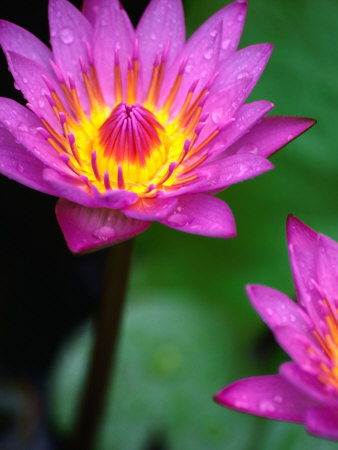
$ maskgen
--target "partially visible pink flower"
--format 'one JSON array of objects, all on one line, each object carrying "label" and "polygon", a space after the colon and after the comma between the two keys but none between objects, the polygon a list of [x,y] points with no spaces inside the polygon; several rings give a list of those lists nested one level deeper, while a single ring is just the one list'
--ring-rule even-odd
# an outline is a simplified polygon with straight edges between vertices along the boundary
[{"label": "partially visible pink flower", "polygon": [[261,376],[239,380],[221,390],[215,397],[220,404],[240,411],[279,420],[303,423],[309,433],[338,441],[338,244],[324,235],[318,234],[294,217],[290,215],[287,225],[287,237],[291,264],[296,290],[298,305],[287,296],[273,289],[257,285],[248,286],[247,291],[252,304],[272,331],[282,348],[290,355],[294,362],[288,362],[281,365],[279,375]]},{"label": "partially visible pink flower", "polygon": [[217,12],[196,31],[186,43],[182,0],[151,0],[135,31],[118,0],[85,0],[82,13],[65,0],[49,0],[49,16],[52,51],[27,31],[5,21],[0,22],[0,40],[16,84],[28,102],[28,109],[6,98],[0,99],[0,172],[30,187],[60,198],[56,207],[56,214],[70,249],[77,252],[108,245],[131,237],[143,231],[154,221],[185,232],[223,238],[235,236],[235,223],[230,209],[222,200],[211,196],[231,185],[270,170],[273,166],[266,158],[311,126],[314,120],[291,117],[265,117],[274,105],[266,101],[243,104],[262,73],[272,50],[272,44],[260,44],[237,50],[246,14],[247,1],[237,1]]}]

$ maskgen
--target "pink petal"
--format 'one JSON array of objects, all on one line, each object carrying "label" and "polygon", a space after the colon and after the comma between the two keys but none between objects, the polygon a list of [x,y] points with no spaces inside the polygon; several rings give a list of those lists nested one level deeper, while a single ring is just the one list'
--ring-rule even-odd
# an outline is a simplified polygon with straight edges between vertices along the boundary
[{"label": "pink petal", "polygon": [[59,157],[55,151],[40,133],[37,132],[37,128],[42,126],[40,120],[29,110],[21,105],[10,99],[4,98],[0,98],[0,123],[13,135],[17,142],[25,147],[35,157],[39,159],[44,164],[59,172],[67,174],[74,177],[74,173],[65,164]]},{"label": "pink petal", "polygon": [[241,105],[245,99],[245,95],[249,81],[247,78],[243,80],[238,80],[216,93],[208,97],[203,109],[203,113],[209,113],[208,117],[196,141],[195,145],[196,147],[208,137],[217,129],[219,130],[227,124],[234,116],[236,111]]},{"label": "pink petal", "polygon": [[56,195],[54,190],[43,181],[42,173],[45,167],[39,160],[31,155],[24,147],[17,143],[12,135],[4,128],[0,127],[0,173],[12,179],[33,189],[52,195]]},{"label": "pink petal", "polygon": [[[330,363],[323,350],[315,340],[315,339],[310,336],[298,331],[293,326],[287,325],[280,327],[275,327],[273,331],[276,339],[279,344],[302,369],[307,372],[317,375],[319,374],[318,369],[318,361],[319,359],[329,365]],[[308,351],[312,349],[313,353]]]},{"label": "pink petal", "polygon": [[197,168],[195,172],[206,180],[197,187],[200,192],[209,191],[217,191],[222,190],[231,185],[252,178],[272,169],[275,166],[266,159],[260,156],[249,154],[245,155],[232,155],[211,163],[205,164]]},{"label": "pink petal", "polygon": [[246,289],[251,303],[267,325],[273,330],[277,327],[286,326],[286,325],[296,329],[300,333],[302,333],[314,342],[316,342],[313,336],[311,322],[304,311],[296,303],[283,293],[269,287],[258,285],[249,285]]},{"label": "pink petal", "polygon": [[133,218],[141,220],[146,220],[155,221],[160,219],[165,218],[173,212],[176,207],[178,202],[177,198],[170,198],[166,199],[156,198],[143,199],[139,199],[139,201],[133,205],[127,208],[123,209],[123,213],[127,216]]},{"label": "pink petal", "polygon": [[184,46],[185,42],[185,28],[183,7],[181,0],[151,0],[141,18],[137,28],[136,34],[139,44],[141,67],[143,82],[143,91],[147,92],[151,76],[153,65],[157,51],[162,52],[169,41],[170,45],[166,60],[166,66],[169,67],[173,63]]},{"label": "pink petal", "polygon": [[8,56],[10,59],[13,76],[16,84],[28,102],[32,104],[41,114],[56,130],[61,131],[61,126],[52,109],[46,97],[46,95],[49,91],[42,77],[45,76],[53,86],[55,91],[62,97],[59,87],[50,74],[44,68],[33,61],[21,55],[12,52],[8,52]]},{"label": "pink petal", "polygon": [[235,153],[231,149],[231,145],[233,144],[252,129],[274,106],[272,103],[265,101],[259,101],[242,105],[236,112],[234,117],[235,121],[231,123],[214,138],[206,148],[209,154],[215,157],[223,152],[227,155]]},{"label": "pink petal", "polygon": [[290,362],[285,362],[280,367],[280,372],[283,377],[290,383],[316,401],[337,408],[338,404],[338,398],[335,391],[335,388],[328,389],[328,387],[321,382],[316,375],[308,373],[302,370],[297,364]]},{"label": "pink petal", "polygon": [[294,216],[290,215],[287,221],[287,239],[291,266],[298,300],[308,312],[315,324],[319,323],[322,317],[325,317],[326,311],[322,301],[323,297],[319,293],[315,283],[317,279],[317,262],[316,262],[318,243],[318,234],[308,227]]},{"label": "pink petal", "polygon": [[313,406],[307,410],[305,417],[305,422],[306,430],[310,433],[317,436],[325,438],[334,440],[338,440],[338,413],[337,409],[332,409],[322,406]]},{"label": "pink petal", "polygon": [[99,10],[102,6],[105,0],[84,0],[82,4],[82,13],[94,27],[97,15],[97,14]]},{"label": "pink petal", "polygon": [[332,309],[336,310],[338,306],[338,243],[323,235],[318,235],[318,242],[317,265],[317,271],[318,283],[327,301],[329,301]]},{"label": "pink petal", "polygon": [[218,65],[216,70],[220,73],[212,87],[210,92],[217,92],[227,85],[232,83],[237,79],[250,78],[251,81],[247,89],[246,96],[248,96],[260,77],[267,63],[273,49],[272,44],[257,44],[242,49],[232,55]]},{"label": "pink petal", "polygon": [[222,37],[222,41],[220,53],[220,61],[226,58],[237,49],[241,36],[245,20],[247,8],[247,1],[237,1],[228,5],[209,18],[202,26],[203,27],[213,29],[217,23],[221,20],[223,24]]},{"label": "pink petal", "polygon": [[178,205],[175,211],[168,218],[159,220],[163,224],[175,229],[189,233],[213,237],[224,238],[234,237],[236,234],[235,222],[231,211],[228,205],[220,199],[204,194],[199,194],[195,195],[184,195],[179,197],[178,201]]},{"label": "pink petal", "polygon": [[67,244],[71,251],[75,253],[84,252],[108,246],[128,239],[142,232],[150,226],[151,222],[140,221],[128,218],[122,214],[119,210],[111,210],[104,208],[89,208],[61,199],[56,206],[56,212],[57,218],[66,240]]},{"label": "pink petal", "polygon": [[80,204],[86,206],[93,207],[97,206],[97,202],[90,194],[89,188],[87,186],[80,178],[70,178],[69,176],[60,174],[53,170],[46,168],[43,173],[43,177],[45,181],[57,194],[57,196]]},{"label": "pink petal", "polygon": [[219,57],[222,33],[222,24],[221,20],[213,30],[209,29],[205,32],[198,30],[191,36],[181,54],[165,75],[163,85],[160,96],[160,103],[164,101],[170,90],[183,61],[185,61],[185,69],[179,90],[176,97],[176,100],[171,112],[173,116],[178,112],[182,105],[190,88],[197,79],[198,83],[195,89],[196,94],[201,91],[205,86],[214,74]]},{"label": "pink petal", "polygon": [[82,58],[86,66],[88,66],[88,53],[86,43],[91,45],[92,39],[92,27],[85,17],[72,4],[65,0],[50,0],[48,13],[49,17],[51,43],[56,63],[62,72],[65,78],[68,79],[68,73],[73,75],[82,106],[87,110],[88,108],[88,100],[78,57]]},{"label": "pink petal", "polygon": [[287,144],[301,134],[314,125],[315,121],[311,119],[296,117],[271,116],[265,118],[251,129],[249,133],[244,136],[233,145],[229,150],[234,153],[241,153],[254,152],[262,156],[267,157]]},{"label": "pink petal", "polygon": [[[53,59],[52,51],[32,34],[26,30],[16,25],[0,19],[0,42],[5,54],[10,51],[22,55],[29,59],[34,61],[46,70],[51,72],[51,67],[49,61]],[[10,70],[12,71],[10,58],[9,60]]]},{"label": "pink petal", "polygon": [[101,193],[92,185],[91,190],[93,196],[96,201],[96,207],[102,207],[112,209],[119,209],[126,208],[132,205],[138,201],[138,195],[134,192],[129,191],[125,190],[120,190],[116,189],[107,191],[103,193]]},{"label": "pink petal", "polygon": [[304,414],[307,409],[314,404],[313,400],[293,386],[280,375],[266,375],[239,380],[229,385],[215,395],[215,400],[223,406],[243,412],[273,419],[302,423],[304,419]]},{"label": "pink petal", "polygon": [[[122,75],[122,79],[124,83],[127,78],[127,68],[128,58],[132,57],[135,34],[133,27],[125,11],[120,6],[118,0],[100,0],[99,8],[96,14],[96,18],[94,30],[94,35],[93,52],[95,64],[99,80],[105,100],[109,103],[112,103],[114,98],[114,78],[115,56],[115,50],[119,48],[118,52]],[[124,84],[124,90],[126,90],[126,85]]]}]

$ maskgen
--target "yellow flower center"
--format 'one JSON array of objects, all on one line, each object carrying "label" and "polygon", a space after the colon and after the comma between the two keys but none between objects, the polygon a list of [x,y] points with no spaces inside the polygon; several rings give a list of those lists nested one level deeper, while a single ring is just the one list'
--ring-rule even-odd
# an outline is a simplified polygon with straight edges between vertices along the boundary
[{"label": "yellow flower center", "polygon": [[159,95],[164,74],[167,46],[161,55],[156,55],[148,91],[142,104],[137,99],[139,65],[136,51],[128,66],[127,86],[124,93],[119,59],[117,50],[115,56],[115,105],[109,106],[105,103],[96,72],[92,56],[88,46],[88,69],[82,59],[79,60],[91,111],[85,112],[82,108],[74,82],[71,77],[66,81],[57,67],[52,64],[67,103],[67,108],[49,81],[44,78],[50,93],[47,97],[62,128],[62,133],[53,127],[40,115],[44,128],[40,130],[62,159],[85,183],[89,192],[93,185],[101,194],[111,189],[126,189],[137,193],[142,197],[154,196],[157,190],[171,190],[195,181],[198,176],[191,172],[207,158],[205,147],[219,132],[218,127],[197,145],[198,137],[206,119],[202,114],[203,105],[212,81],[201,91],[195,94],[196,80],[188,91],[180,111],[172,118],[172,111],[181,83],[185,67],[184,62],[179,69],[170,91],[163,103],[159,105]]}]

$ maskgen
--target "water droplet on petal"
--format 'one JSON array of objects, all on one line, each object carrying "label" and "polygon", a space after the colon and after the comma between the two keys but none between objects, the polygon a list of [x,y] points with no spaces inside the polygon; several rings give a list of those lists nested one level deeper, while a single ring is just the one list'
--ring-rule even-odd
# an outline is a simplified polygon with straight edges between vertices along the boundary
[{"label": "water droplet on petal", "polygon": [[222,44],[222,48],[223,50],[227,50],[229,46],[231,41],[229,40],[231,39],[227,39],[223,40]]},{"label": "water droplet on petal", "polygon": [[210,37],[215,37],[217,34],[217,30],[216,29],[210,32]]},{"label": "water droplet on petal", "polygon": [[20,125],[19,123],[18,129],[21,131],[26,132],[28,131],[28,127],[23,123],[21,123]]},{"label": "water droplet on petal", "polygon": [[242,72],[238,74],[237,79],[239,80],[244,78],[248,78],[249,74],[248,72]]},{"label": "water droplet on petal", "polygon": [[296,317],[292,314],[290,316],[290,320],[291,322],[295,322],[296,321]]},{"label": "water droplet on petal", "polygon": [[275,407],[273,403],[269,400],[262,400],[261,402],[260,400],[258,407],[260,411],[260,412],[265,413],[269,413],[274,412],[276,408]]},{"label": "water droplet on petal", "polygon": [[169,224],[177,226],[179,227],[184,226],[188,223],[189,220],[187,216],[183,214],[178,213],[173,213],[167,220]]},{"label": "water droplet on petal", "polygon": [[203,54],[203,55],[205,59],[210,60],[212,58],[213,54],[213,50],[212,48],[208,48],[210,49],[206,49]]},{"label": "water droplet on petal", "polygon": [[245,16],[242,14],[238,16],[237,19],[240,23],[241,22],[244,20]]},{"label": "water droplet on petal", "polygon": [[27,84],[28,83],[28,79],[26,77],[22,77],[24,78],[22,79],[23,83]]},{"label": "water droplet on petal", "polygon": [[40,99],[38,102],[39,107],[42,108],[46,105],[45,104],[44,100]]},{"label": "water droplet on petal", "polygon": [[216,124],[217,124],[222,121],[223,115],[223,108],[219,107],[221,108],[216,108],[212,113],[212,121]]},{"label": "water droplet on petal", "polygon": [[151,33],[150,37],[152,40],[156,40],[156,34],[155,33]]},{"label": "water droplet on petal", "polygon": [[189,73],[191,72],[192,66],[191,65],[187,65],[185,69],[186,72]]},{"label": "water droplet on petal", "polygon": [[277,403],[281,404],[283,401],[283,399],[281,395],[277,395],[274,397],[274,401]]},{"label": "water droplet on petal", "polygon": [[24,171],[24,167],[20,164],[18,164],[17,167],[18,172],[20,172],[22,174]]},{"label": "water droplet on petal", "polygon": [[272,316],[273,314],[273,310],[271,308],[267,308],[267,311],[268,315]]},{"label": "water droplet on petal", "polygon": [[116,234],[113,228],[105,226],[104,226],[99,229],[94,231],[92,236],[103,242],[107,241],[113,238],[115,235]]},{"label": "water droplet on petal", "polygon": [[63,28],[60,32],[60,38],[63,43],[68,45],[71,44],[74,40],[74,35],[71,29],[69,28]]},{"label": "water droplet on petal", "polygon": [[291,135],[291,134],[287,136],[287,140],[289,141],[293,139],[294,137],[294,135]]}]

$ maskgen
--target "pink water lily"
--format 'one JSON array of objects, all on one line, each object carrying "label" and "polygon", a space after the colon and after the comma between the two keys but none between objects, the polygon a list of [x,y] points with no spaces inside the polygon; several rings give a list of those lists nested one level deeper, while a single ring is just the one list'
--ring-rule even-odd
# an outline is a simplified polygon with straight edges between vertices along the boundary
[{"label": "pink water lily", "polygon": [[284,350],[290,355],[293,361],[282,364],[278,375],[258,376],[237,381],[221,390],[215,397],[220,404],[240,411],[279,420],[302,423],[310,433],[338,441],[338,244],[324,235],[318,234],[294,217],[290,215],[287,225],[287,236],[291,265],[297,294],[298,304],[285,295],[273,289],[257,285],[248,286],[247,290],[251,303],[274,333],[275,337]]},{"label": "pink water lily", "polygon": [[0,173],[36,190],[59,197],[56,208],[56,214],[69,248],[75,252],[85,251],[125,240],[145,230],[154,221],[185,232],[224,238],[235,236],[235,224],[230,208],[221,200],[212,195],[236,183],[263,173],[274,167],[266,158],[311,126],[314,120],[292,117],[265,117],[274,105],[266,100],[243,104],[262,73],[272,50],[271,44],[252,45],[237,51],[247,8],[247,1],[236,1],[210,17],[185,43],[184,15],[181,0],[151,0],[135,30],[118,0],[85,0],[82,13],[66,0],[49,0],[50,32],[52,51],[27,31],[5,21],[0,22],[0,41],[16,84],[28,102],[27,108],[9,99],[0,98]]}]

